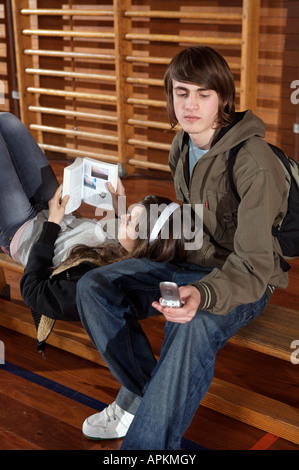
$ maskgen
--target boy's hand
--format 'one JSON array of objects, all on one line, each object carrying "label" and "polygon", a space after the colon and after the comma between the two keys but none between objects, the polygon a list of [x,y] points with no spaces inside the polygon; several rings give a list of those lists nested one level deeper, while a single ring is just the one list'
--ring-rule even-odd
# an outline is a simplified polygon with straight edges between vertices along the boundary
[{"label": "boy's hand", "polygon": [[152,306],[162,313],[165,317],[167,321],[178,323],[186,323],[192,320],[197,312],[200,302],[201,298],[199,290],[196,287],[187,285],[179,288],[180,296],[181,301],[183,305],[179,308],[166,307],[162,307],[159,302],[153,302]]}]

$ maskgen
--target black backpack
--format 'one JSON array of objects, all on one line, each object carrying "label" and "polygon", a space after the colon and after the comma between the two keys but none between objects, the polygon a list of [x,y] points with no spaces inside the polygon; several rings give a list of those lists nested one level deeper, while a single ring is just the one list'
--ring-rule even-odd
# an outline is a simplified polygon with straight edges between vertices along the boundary
[{"label": "black backpack", "polygon": [[[290,181],[291,181],[288,198],[288,209],[284,219],[279,227],[272,226],[272,233],[279,241],[283,255],[288,258],[299,257],[299,164],[295,161],[287,156],[280,148],[268,143],[268,144],[272,150],[280,160],[290,175]],[[245,140],[230,150],[228,161],[228,175],[231,187],[234,194],[238,201],[240,201],[233,179],[233,168],[238,152],[245,142]],[[290,269],[290,265],[286,262],[284,258],[280,257],[281,267],[284,271],[288,271]]]}]

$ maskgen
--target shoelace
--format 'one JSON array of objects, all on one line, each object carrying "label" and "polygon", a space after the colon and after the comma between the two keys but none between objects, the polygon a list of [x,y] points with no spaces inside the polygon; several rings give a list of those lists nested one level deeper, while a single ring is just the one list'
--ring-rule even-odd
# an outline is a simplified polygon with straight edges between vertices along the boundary
[{"label": "shoelace", "polygon": [[[111,418],[113,418],[115,421],[118,417],[115,412],[116,404],[114,401],[112,404],[108,405],[108,407],[104,409],[106,416],[106,418],[108,422],[111,422]],[[110,413],[111,411],[111,415]]]}]

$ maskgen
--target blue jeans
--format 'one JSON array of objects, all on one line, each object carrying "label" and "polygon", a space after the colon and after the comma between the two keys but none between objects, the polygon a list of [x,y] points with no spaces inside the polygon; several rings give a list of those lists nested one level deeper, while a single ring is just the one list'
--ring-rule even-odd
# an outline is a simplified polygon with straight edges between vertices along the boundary
[{"label": "blue jeans", "polygon": [[48,207],[48,202],[53,196],[58,186],[58,182],[51,168],[47,159],[30,133],[20,120],[10,113],[2,112],[0,116],[0,225],[0,246],[9,254],[10,241],[20,226],[30,219],[34,218],[39,211]]},{"label": "blue jeans", "polygon": [[145,259],[129,259],[101,268],[97,268],[86,274],[77,284],[77,303],[81,320],[87,332],[113,374],[122,385],[119,398],[124,403],[131,399],[136,398],[134,406],[139,405],[132,423],[122,445],[122,450],[161,450],[180,449],[181,438],[188,427],[213,378],[216,354],[239,329],[261,313],[264,309],[268,299],[265,294],[258,302],[240,306],[225,316],[211,314],[205,311],[199,311],[190,323],[182,324],[167,322],[165,326],[165,337],[158,362],[155,358],[148,340],[143,331],[138,320],[158,314],[151,306],[152,301],[160,299],[159,282],[167,280],[174,281],[180,286],[202,278],[211,270],[181,262],[177,265],[158,263]]}]

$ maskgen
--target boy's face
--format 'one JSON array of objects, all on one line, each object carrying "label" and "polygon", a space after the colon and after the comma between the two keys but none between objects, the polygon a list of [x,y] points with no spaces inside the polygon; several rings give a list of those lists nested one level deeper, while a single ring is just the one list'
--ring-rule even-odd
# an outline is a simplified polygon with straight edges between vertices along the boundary
[{"label": "boy's face", "polygon": [[217,93],[213,90],[207,90],[197,85],[173,80],[173,101],[175,114],[179,123],[186,133],[187,132],[196,146],[203,149],[209,149],[211,144],[215,130],[215,122],[218,115],[219,99]]}]

